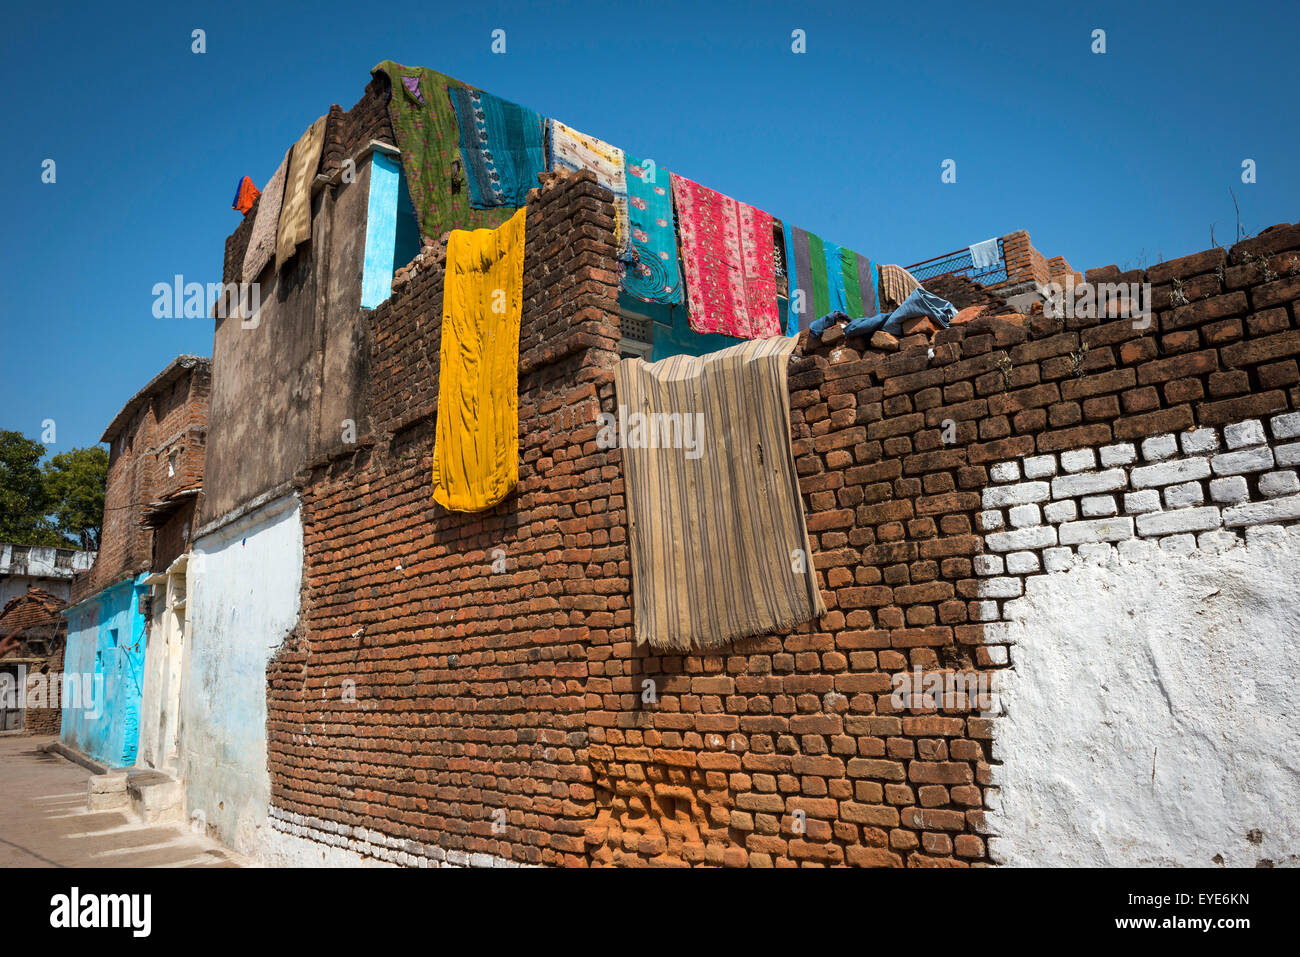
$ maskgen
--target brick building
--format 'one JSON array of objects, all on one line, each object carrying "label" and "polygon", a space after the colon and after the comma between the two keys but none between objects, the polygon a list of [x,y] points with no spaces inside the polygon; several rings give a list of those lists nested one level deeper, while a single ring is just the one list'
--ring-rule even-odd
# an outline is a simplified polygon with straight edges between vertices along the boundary
[{"label": "brick building", "polygon": [[0,611],[0,638],[17,634],[20,643],[16,651],[0,659],[0,688],[12,689],[15,694],[6,700],[0,693],[0,732],[23,731],[34,734],[59,734],[60,714],[57,697],[51,702],[50,690],[57,685],[61,675],[66,635],[66,621],[60,613],[66,606],[65,600],[40,588],[32,588],[25,593],[8,600]]},{"label": "brick building", "polygon": [[83,677],[87,686],[103,685],[103,708],[64,707],[62,741],[92,757],[113,767],[133,765],[139,751],[142,722],[148,728],[148,715],[142,713],[148,639],[149,574],[166,571],[187,548],[200,495],[206,448],[208,405],[211,377],[209,359],[180,355],[130,399],[109,425],[101,438],[110,448],[100,549],[92,566],[72,581],[65,670]]},{"label": "brick building", "polygon": [[[1300,226],[1277,226],[1228,250],[1217,248],[1123,276],[1110,266],[1087,278],[1150,283],[1155,311],[1149,322],[992,311],[942,331],[909,335],[882,350],[833,328],[821,341],[803,338],[790,367],[791,436],[825,616],[791,630],[696,654],[665,654],[633,642],[631,569],[620,451],[597,445],[597,414],[618,412],[612,377],[630,337],[619,294],[612,198],[588,173],[554,177],[529,195],[519,358],[519,489],[486,513],[450,513],[430,501],[430,467],[436,423],[445,242],[435,241],[396,271],[389,299],[361,308],[372,178],[396,151],[381,73],[350,112],[332,106],[312,195],[312,237],[281,270],[264,276],[263,315],[255,330],[219,320],[214,336],[212,432],[188,584],[191,615],[179,763],[189,810],[227,843],[270,862],[474,865],[978,866],[996,862],[1250,864],[1284,858],[1300,829],[1288,744],[1243,749],[1285,724],[1272,661],[1294,662],[1298,640],[1293,589],[1277,572],[1300,557],[1296,439],[1300,432]],[[1007,685],[1011,710],[896,701],[899,678],[916,672]],[[1249,710],[1206,688],[1206,660],[1226,653],[1236,680],[1264,690]],[[1003,254],[1017,282],[1074,273],[1011,236]],[[253,214],[226,240],[226,282],[238,281]],[[1210,780],[1219,799],[1187,800]]]}]

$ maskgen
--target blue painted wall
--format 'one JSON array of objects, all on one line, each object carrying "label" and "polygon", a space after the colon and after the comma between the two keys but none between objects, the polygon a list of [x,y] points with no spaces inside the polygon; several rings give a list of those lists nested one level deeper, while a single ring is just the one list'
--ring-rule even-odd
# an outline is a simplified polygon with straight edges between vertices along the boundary
[{"label": "blue painted wall", "polygon": [[[140,610],[140,599],[149,592],[141,575],[108,588],[68,610],[69,627],[64,664],[64,676],[75,675],[82,686],[82,699],[79,704],[66,695],[63,703],[61,740],[91,757],[114,768],[134,765],[139,744],[146,637],[146,621]],[[96,689],[92,707],[88,707],[85,688],[89,684]]]},{"label": "blue painted wall", "polygon": [[361,304],[362,308],[372,309],[390,297],[395,268],[408,264],[420,250],[421,242],[413,208],[398,158],[376,151],[372,155],[367,206],[367,226]]}]

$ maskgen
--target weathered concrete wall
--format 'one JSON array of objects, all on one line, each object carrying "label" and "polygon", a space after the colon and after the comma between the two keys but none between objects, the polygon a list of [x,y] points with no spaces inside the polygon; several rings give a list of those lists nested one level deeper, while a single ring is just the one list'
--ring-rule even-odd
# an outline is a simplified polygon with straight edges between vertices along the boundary
[{"label": "weathered concrete wall", "polygon": [[369,154],[357,163],[355,177],[324,186],[313,199],[312,238],[279,273],[270,264],[259,279],[261,308],[255,324],[232,317],[217,321],[214,337],[212,416],[220,425],[209,437],[200,524],[202,528],[262,495],[287,486],[294,473],[315,458],[343,444],[343,419],[351,419],[364,431],[364,415],[359,398],[364,365],[359,318],[370,166]]},{"label": "weathered concrete wall", "polygon": [[144,714],[141,731],[140,763],[159,770],[173,771],[177,765],[180,697],[186,638],[190,631],[188,623],[190,615],[184,562],[177,562],[165,579],[152,586],[153,619],[150,625],[145,660],[145,676],[143,702]]},{"label": "weathered concrete wall", "polygon": [[183,673],[180,761],[189,815],[201,814],[210,833],[243,854],[258,855],[266,820],[271,788],[267,769],[266,670],[268,661],[297,623],[302,563],[302,533],[297,496],[286,496],[195,542],[186,575],[191,605],[191,637]]},{"label": "weathered concrete wall", "polygon": [[[140,611],[139,598],[145,589],[139,584],[144,575],[111,586],[68,611],[69,627],[64,663],[65,680],[75,675],[84,695],[78,705],[65,697],[61,720],[63,742],[112,767],[134,765],[138,749],[144,672],[146,620]],[[93,703],[84,696],[87,686],[94,688]]]},{"label": "weathered concrete wall", "polygon": [[985,636],[1016,648],[1004,685],[1005,718],[997,724],[991,821],[1000,837],[989,844],[993,858],[1016,864],[1063,866],[1192,866],[1300,863],[1300,737],[1289,686],[1300,669],[1300,610],[1294,583],[1300,563],[1300,527],[1275,525],[1300,518],[1300,413],[1130,442],[1024,460],[1025,476],[1005,462],[991,470],[1000,483],[985,490],[985,544],[983,593],[1004,600],[999,620],[987,623]]}]

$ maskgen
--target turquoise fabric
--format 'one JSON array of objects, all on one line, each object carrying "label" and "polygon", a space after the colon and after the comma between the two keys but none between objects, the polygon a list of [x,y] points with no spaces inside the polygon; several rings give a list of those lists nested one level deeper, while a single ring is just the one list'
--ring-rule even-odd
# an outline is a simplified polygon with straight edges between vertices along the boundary
[{"label": "turquoise fabric", "polygon": [[516,207],[525,206],[528,191],[539,185],[537,175],[547,169],[544,141],[545,120],[534,111],[480,90],[452,87],[447,90],[458,121],[460,138],[459,145],[468,183],[471,204],[476,208]]},{"label": "turquoise fabric", "polygon": [[632,261],[619,263],[622,290],[642,302],[674,304],[682,302],[683,290],[679,262],[672,196],[668,172],[625,153],[631,239]]}]

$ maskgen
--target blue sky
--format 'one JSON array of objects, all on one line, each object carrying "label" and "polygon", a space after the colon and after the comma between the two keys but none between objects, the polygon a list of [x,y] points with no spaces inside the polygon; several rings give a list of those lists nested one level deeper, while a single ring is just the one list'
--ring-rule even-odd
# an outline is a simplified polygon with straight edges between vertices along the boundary
[{"label": "blue sky", "polygon": [[[8,145],[1,160],[12,226],[1,235],[0,427],[38,437],[45,418],[57,423],[56,451],[94,443],[125,401],[179,352],[211,354],[211,320],[153,318],[151,287],[176,275],[204,283],[220,280],[224,239],[240,222],[230,202],[242,174],[263,185],[290,144],[334,102],[348,109],[360,98],[371,66],[384,58],[432,67],[519,102],[879,260],[907,264],[1024,227],[1045,255],[1063,255],[1078,269],[1112,263],[1134,267],[1195,252],[1235,237],[1234,191],[1247,231],[1300,218],[1300,132],[1292,99],[1300,6],[1294,3],[874,4],[864,2],[448,3],[316,3],[27,4],[10,9],[1,41]],[[957,183],[940,183],[943,160],[957,161]],[[506,30],[506,54],[490,52],[491,31]],[[1244,158],[1257,161],[1257,183],[1240,182]],[[190,52],[194,28],[206,30],[207,53]],[[1092,54],[1092,30],[1105,29],[1107,53]],[[807,53],[790,52],[794,29],[806,31]],[[42,161],[56,161],[56,183],[41,183]]]}]

